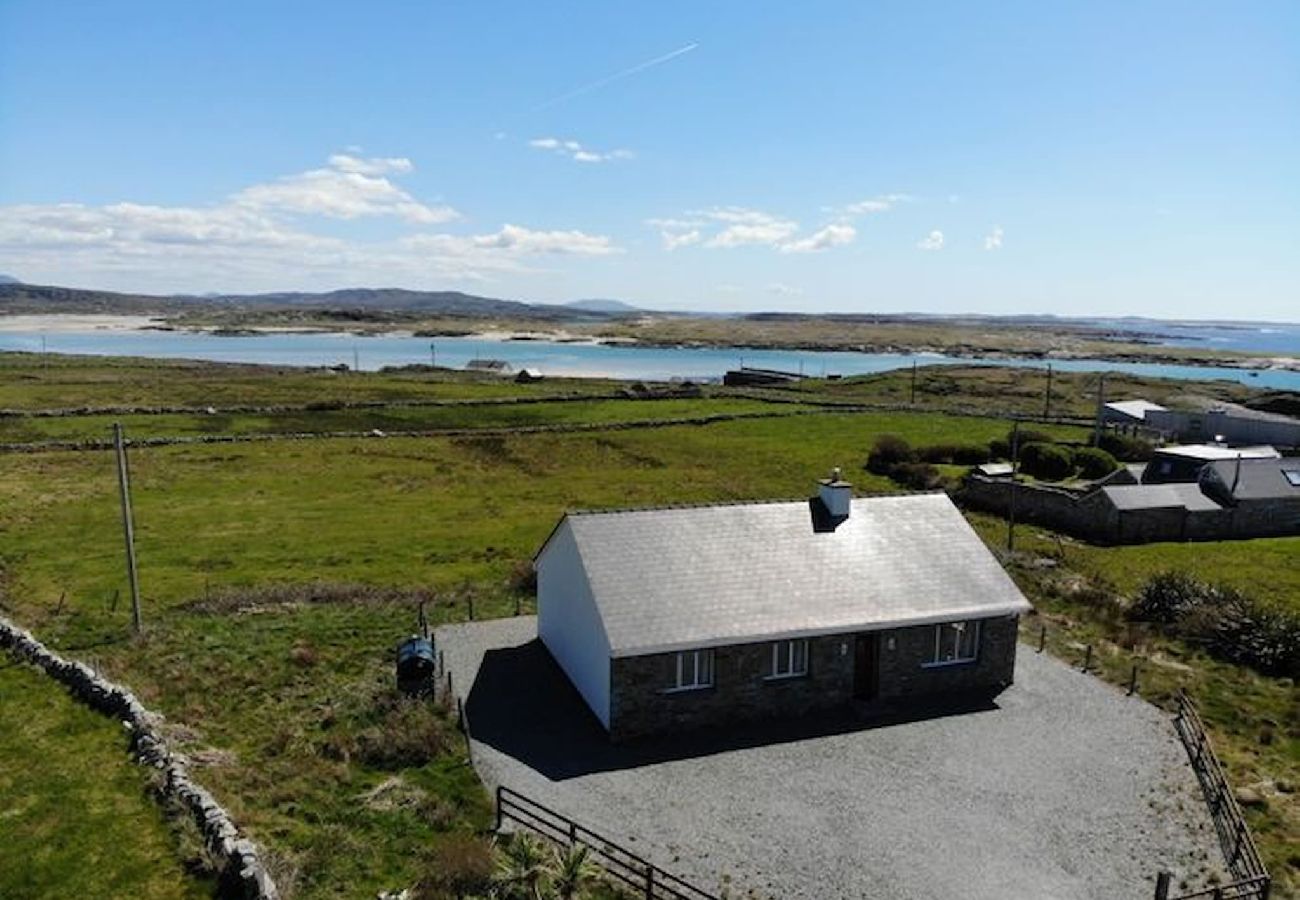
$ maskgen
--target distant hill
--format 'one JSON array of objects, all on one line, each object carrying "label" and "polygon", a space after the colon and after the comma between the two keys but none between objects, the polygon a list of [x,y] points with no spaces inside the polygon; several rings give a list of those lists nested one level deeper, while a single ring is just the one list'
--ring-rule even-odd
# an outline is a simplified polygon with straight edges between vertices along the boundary
[{"label": "distant hill", "polygon": [[[257,294],[151,295],[25,284],[0,281],[0,313],[40,313],[163,314],[201,310],[344,311],[363,317],[368,314],[435,315],[560,320],[579,318],[602,318],[613,313],[584,305],[586,300],[572,306],[537,304],[472,295],[454,291],[421,291],[392,288],[350,288],[321,293],[287,292]],[[593,301],[599,303],[618,303],[614,301]]]},{"label": "distant hill", "polygon": [[566,307],[584,311],[611,314],[625,314],[642,312],[639,308],[615,299],[581,299],[562,304]]},{"label": "distant hill", "polygon": [[11,284],[21,284],[22,282],[18,279],[0,272],[0,285]]}]

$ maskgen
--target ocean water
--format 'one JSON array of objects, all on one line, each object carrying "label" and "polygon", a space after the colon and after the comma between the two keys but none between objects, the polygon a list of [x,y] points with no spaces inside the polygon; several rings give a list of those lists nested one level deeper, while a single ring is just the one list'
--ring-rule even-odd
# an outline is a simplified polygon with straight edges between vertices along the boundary
[{"label": "ocean water", "polygon": [[[699,348],[654,348],[545,341],[488,340],[472,338],[421,338],[397,335],[359,337],[347,334],[279,334],[222,337],[203,333],[88,329],[42,333],[37,329],[0,332],[0,350],[97,355],[113,355],[308,366],[355,365],[368,372],[384,367],[426,362],[459,369],[474,358],[499,358],[516,368],[529,367],[549,375],[592,376],[647,380],[717,380],[728,369],[743,365],[807,373],[853,375],[905,368],[914,364],[968,364],[1046,367],[1046,361],[1025,359],[971,360],[932,355],[915,356],[834,351],[808,352]],[[1300,372],[1269,370],[1255,372],[1226,368],[1112,362],[1101,360],[1053,360],[1052,365],[1060,371],[1112,371],[1179,379],[1226,379],[1261,387],[1300,390]],[[1274,339],[1267,335],[1260,342],[1232,349],[1260,349]],[[1300,325],[1280,340],[1300,340]],[[1247,339],[1234,330],[1229,339]],[[1300,357],[1300,346],[1293,345],[1293,353]]]}]

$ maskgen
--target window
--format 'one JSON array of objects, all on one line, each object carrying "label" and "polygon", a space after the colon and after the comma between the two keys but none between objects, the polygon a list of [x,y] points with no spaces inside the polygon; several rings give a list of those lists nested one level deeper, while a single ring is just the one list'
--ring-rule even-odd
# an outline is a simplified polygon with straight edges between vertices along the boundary
[{"label": "window", "polygon": [[689,690],[709,687],[713,685],[714,653],[711,649],[678,652],[675,656],[672,672],[670,676],[671,683],[667,690],[672,691]]},{"label": "window", "polygon": [[934,626],[934,636],[933,657],[926,665],[936,666],[970,662],[976,659],[978,650],[980,630],[980,622],[976,620],[962,622],[948,623]]},{"label": "window", "polygon": [[1289,484],[1294,487],[1300,487],[1300,469],[1282,469],[1284,476]]},{"label": "window", "polygon": [[772,679],[789,678],[804,676],[808,674],[808,643],[807,639],[778,641],[772,644],[772,657],[771,670],[768,677]]}]

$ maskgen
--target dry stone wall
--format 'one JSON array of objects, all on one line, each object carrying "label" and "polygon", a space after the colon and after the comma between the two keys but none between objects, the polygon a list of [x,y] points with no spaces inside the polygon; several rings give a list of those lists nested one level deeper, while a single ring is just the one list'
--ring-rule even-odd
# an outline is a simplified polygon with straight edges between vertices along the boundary
[{"label": "dry stone wall", "polygon": [[6,649],[15,657],[38,667],[63,684],[77,698],[96,710],[121,720],[130,731],[133,752],[140,763],[159,770],[163,776],[161,791],[166,798],[175,802],[190,815],[201,832],[206,848],[221,868],[222,895],[247,900],[278,900],[279,894],[255,844],[243,836],[228,814],[207,791],[190,779],[186,757],[170,752],[161,732],[162,716],[145,708],[130,691],[103,678],[83,663],[68,660],[48,649],[29,632],[0,616],[0,649]]}]

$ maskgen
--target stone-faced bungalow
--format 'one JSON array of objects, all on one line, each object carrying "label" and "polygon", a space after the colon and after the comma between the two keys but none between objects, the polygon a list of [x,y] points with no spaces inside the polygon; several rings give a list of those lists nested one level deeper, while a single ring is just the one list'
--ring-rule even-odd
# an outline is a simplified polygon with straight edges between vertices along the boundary
[{"label": "stone-faced bungalow", "polygon": [[613,739],[870,703],[900,706],[925,698],[971,692],[996,693],[1013,681],[1017,620],[1031,606],[944,493],[853,499],[850,485],[834,477],[822,482],[818,497],[801,501],[572,513],[563,518],[537,554],[539,637]]}]

